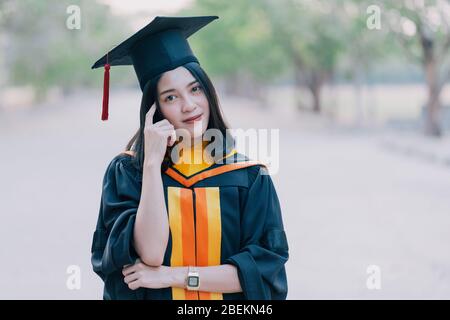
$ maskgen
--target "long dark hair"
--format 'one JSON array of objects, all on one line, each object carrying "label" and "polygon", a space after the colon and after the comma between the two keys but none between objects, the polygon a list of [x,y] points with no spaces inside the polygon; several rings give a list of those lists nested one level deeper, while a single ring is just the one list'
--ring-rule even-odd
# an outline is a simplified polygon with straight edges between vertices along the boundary
[{"label": "long dark hair", "polygon": [[[199,64],[195,62],[191,62],[183,65],[201,85],[208,101],[210,113],[207,129],[218,129],[222,134],[222,138],[224,136],[222,153],[211,155],[216,159],[222,158],[231,151],[234,146],[234,140],[227,130],[229,128],[223,117],[216,91],[209,77]],[[159,100],[157,97],[157,85],[162,75],[162,73],[148,81],[143,90],[140,111],[140,127],[131,139],[126,146],[126,151],[134,151],[133,163],[137,169],[141,172],[143,171],[144,155],[144,131],[146,114],[154,102],[156,105],[156,111],[153,118],[154,123],[165,119],[160,109]],[[163,171],[173,164],[170,154],[172,148],[168,146],[161,168]]]}]

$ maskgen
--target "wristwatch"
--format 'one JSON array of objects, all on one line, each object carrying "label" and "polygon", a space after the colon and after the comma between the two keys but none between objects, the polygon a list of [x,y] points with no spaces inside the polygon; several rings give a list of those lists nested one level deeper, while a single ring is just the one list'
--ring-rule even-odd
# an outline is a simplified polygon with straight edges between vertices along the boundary
[{"label": "wristwatch", "polygon": [[187,290],[190,290],[195,291],[199,290],[200,284],[200,280],[198,268],[191,266],[189,266],[188,269],[188,274],[186,280],[186,284]]}]

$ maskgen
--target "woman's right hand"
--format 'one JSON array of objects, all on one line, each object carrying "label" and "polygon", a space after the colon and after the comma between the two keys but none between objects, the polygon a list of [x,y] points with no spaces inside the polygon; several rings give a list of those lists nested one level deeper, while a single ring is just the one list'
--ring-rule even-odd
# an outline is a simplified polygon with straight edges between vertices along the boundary
[{"label": "woman's right hand", "polygon": [[146,116],[144,131],[144,165],[160,167],[164,158],[166,152],[167,146],[172,146],[176,140],[176,135],[174,127],[169,121],[165,119],[153,124],[153,119],[156,109],[156,105],[154,104],[147,113]]}]

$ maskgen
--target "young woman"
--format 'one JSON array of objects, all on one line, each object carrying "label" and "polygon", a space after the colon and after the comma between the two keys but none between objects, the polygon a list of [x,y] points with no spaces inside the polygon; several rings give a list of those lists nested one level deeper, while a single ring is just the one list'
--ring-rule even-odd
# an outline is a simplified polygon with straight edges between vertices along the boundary
[{"label": "young woman", "polygon": [[[145,54],[130,52],[143,91],[140,128],[128,144],[126,150],[111,161],[104,176],[99,216],[91,250],[93,269],[104,280],[104,299],[285,299],[287,294],[287,280],[284,266],[288,259],[288,246],[283,226],[280,206],[273,183],[264,166],[251,161],[234,150],[229,138],[213,84],[188,47],[182,59],[179,48],[174,51],[169,50],[180,43],[186,48],[186,34],[177,37],[170,31],[193,22],[205,25],[204,17],[170,18],[162,28],[153,22],[143,29],[146,34],[151,30],[151,37],[138,37],[140,42],[151,42],[152,46],[133,43],[133,50],[145,50]],[[143,64],[137,57],[154,54],[155,43],[166,44],[163,54],[172,58],[162,71],[153,68],[154,72],[142,72]],[[206,152],[209,142],[204,136],[211,128],[223,134],[222,148],[211,153]],[[190,143],[181,148],[180,158],[175,162],[171,151],[180,144],[179,130],[185,132]],[[114,50],[108,54],[114,61]],[[200,154],[201,161],[194,162]]]}]

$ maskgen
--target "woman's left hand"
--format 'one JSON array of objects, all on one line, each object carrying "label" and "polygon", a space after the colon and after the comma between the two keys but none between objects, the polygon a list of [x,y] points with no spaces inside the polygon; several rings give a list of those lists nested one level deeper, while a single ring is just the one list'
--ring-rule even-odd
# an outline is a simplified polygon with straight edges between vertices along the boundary
[{"label": "woman's left hand", "polygon": [[124,267],[122,272],[124,276],[124,281],[128,286],[131,290],[135,290],[141,287],[156,289],[165,288],[170,286],[169,278],[170,267],[164,266],[155,267],[149,266],[143,263],[138,259],[134,265],[128,265]]}]

